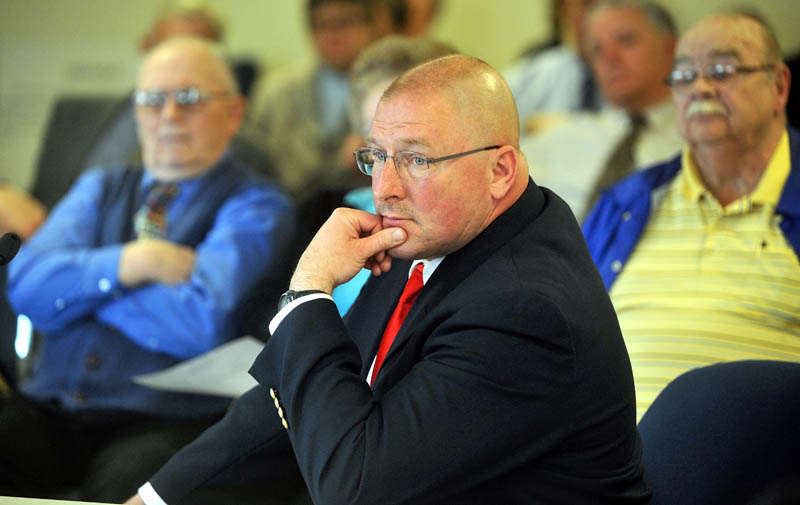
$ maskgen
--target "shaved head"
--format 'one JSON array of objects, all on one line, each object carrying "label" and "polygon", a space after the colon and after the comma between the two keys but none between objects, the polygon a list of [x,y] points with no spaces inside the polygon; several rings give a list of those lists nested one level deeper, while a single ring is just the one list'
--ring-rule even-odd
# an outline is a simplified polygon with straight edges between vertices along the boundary
[{"label": "shaved head", "polygon": [[401,95],[411,94],[423,97],[434,96],[445,98],[450,104],[454,113],[463,119],[457,127],[476,140],[487,140],[491,143],[501,145],[510,145],[519,149],[519,123],[517,107],[510,90],[500,73],[480,59],[465,55],[451,55],[428,62],[412,69],[396,80],[384,93],[382,100],[390,100]]}]

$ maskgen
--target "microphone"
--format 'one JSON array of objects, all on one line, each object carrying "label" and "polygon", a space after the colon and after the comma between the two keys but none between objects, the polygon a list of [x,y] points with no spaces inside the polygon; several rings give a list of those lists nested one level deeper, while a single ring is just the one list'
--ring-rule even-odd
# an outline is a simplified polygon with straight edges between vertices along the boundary
[{"label": "microphone", "polygon": [[21,240],[18,234],[12,233],[5,233],[0,239],[0,266],[5,265],[11,261],[17,253],[21,244]]}]

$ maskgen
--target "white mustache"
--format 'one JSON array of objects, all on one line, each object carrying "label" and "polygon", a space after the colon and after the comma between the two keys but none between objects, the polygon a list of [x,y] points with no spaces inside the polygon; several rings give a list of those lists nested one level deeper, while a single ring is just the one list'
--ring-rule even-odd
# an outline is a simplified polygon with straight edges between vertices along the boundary
[{"label": "white mustache", "polygon": [[721,103],[715,100],[697,100],[690,103],[686,110],[685,114],[688,119],[696,115],[707,115],[716,114],[727,115],[727,111]]}]

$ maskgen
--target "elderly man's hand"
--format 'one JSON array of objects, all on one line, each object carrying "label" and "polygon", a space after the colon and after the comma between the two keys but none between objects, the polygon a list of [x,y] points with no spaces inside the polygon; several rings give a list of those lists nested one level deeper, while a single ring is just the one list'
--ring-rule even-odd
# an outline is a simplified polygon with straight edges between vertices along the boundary
[{"label": "elderly man's hand", "polygon": [[15,232],[24,239],[29,238],[43,222],[46,216],[46,210],[40,202],[22,190],[6,183],[0,183],[0,233],[9,232]]},{"label": "elderly man's hand", "polygon": [[324,223],[302,255],[290,283],[290,288],[297,291],[314,289],[329,293],[337,286],[352,279],[363,268],[368,268],[376,275],[388,271],[391,265],[391,257],[387,255],[386,251],[403,243],[406,239],[406,232],[400,228],[392,228],[382,229],[381,217],[360,210],[340,208],[335,210],[328,220]]},{"label": "elderly man's hand", "polygon": [[191,274],[194,265],[195,255],[194,251],[190,248],[164,240],[156,239],[143,239],[130,242],[123,247],[119,263],[118,272],[119,281],[126,287],[131,287],[150,282],[169,284],[175,284],[187,281]]}]

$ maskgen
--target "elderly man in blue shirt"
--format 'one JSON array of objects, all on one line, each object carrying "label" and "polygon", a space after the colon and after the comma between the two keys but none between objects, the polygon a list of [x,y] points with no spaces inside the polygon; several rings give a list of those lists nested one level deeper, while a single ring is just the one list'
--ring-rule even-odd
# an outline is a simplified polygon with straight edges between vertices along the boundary
[{"label": "elderly man in blue shirt", "polygon": [[45,336],[32,377],[21,386],[20,394],[0,404],[0,493],[44,497],[64,488],[80,488],[84,500],[121,502],[174,452],[217,419],[227,407],[228,399],[152,390],[132,383],[131,377],[159,370],[208,351],[238,335],[241,306],[278,264],[294,223],[291,202],[282,190],[254,176],[228,152],[228,145],[240,126],[245,103],[236,91],[235,81],[217,48],[200,39],[174,38],[153,49],[143,63],[134,97],[138,131],[143,153],[143,165],[91,170],[81,177],[9,267],[8,297],[15,310],[26,315]]}]

